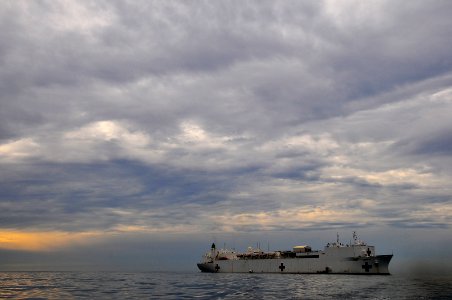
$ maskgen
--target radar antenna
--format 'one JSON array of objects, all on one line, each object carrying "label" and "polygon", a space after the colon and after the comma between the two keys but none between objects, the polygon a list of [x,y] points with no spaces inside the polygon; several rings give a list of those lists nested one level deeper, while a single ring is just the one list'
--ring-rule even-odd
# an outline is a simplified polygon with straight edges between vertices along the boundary
[{"label": "radar antenna", "polygon": [[354,244],[357,245],[365,245],[365,243],[359,239],[358,234],[357,236],[356,231],[354,231],[353,234]]}]

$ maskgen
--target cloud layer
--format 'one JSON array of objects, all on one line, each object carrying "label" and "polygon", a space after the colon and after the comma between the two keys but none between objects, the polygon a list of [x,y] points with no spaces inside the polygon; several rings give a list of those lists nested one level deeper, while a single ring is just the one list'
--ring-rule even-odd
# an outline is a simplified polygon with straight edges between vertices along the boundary
[{"label": "cloud layer", "polygon": [[[133,2],[9,1],[0,4],[0,107],[0,227],[5,230],[58,233],[57,237],[94,233],[147,233],[151,234],[280,231],[349,228],[426,228],[449,229],[452,224],[452,118],[452,57],[451,22],[452,4],[446,1],[373,1],[246,1],[228,2],[138,1]],[[0,241],[0,247],[10,248]]]}]

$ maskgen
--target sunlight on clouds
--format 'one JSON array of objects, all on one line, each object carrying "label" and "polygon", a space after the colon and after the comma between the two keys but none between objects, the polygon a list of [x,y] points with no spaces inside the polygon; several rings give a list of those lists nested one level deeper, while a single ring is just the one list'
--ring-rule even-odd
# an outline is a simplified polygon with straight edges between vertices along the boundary
[{"label": "sunlight on clouds", "polygon": [[224,148],[227,141],[232,139],[232,137],[226,136],[217,136],[207,131],[198,124],[192,121],[185,121],[180,124],[181,134],[176,137],[176,139],[178,142],[178,146],[183,147],[187,145],[209,148]]},{"label": "sunlight on clouds", "polygon": [[412,224],[420,226],[431,224],[433,219],[437,224],[452,224],[452,220],[450,216],[452,212],[452,206],[449,204],[431,204],[427,207],[417,208],[406,212],[397,216],[390,216],[383,218],[378,215],[374,215],[373,210],[379,207],[378,202],[370,199],[362,199],[349,204],[353,204],[346,209],[342,207],[328,206],[309,207],[279,210],[271,212],[243,213],[237,214],[226,213],[220,215],[216,214],[209,216],[211,222],[215,223],[220,230],[227,232],[236,232],[252,230],[279,230],[281,227],[287,230],[305,228],[322,228],[326,226],[330,228],[345,226],[347,223],[351,226],[355,226],[369,224],[399,223],[408,225]]},{"label": "sunlight on clouds", "polygon": [[113,230],[115,231],[124,233],[129,232],[135,232],[133,233],[140,232],[148,232],[149,230],[146,226],[132,225],[120,224],[116,226],[115,226]]},{"label": "sunlight on clouds", "polygon": [[129,146],[145,146],[150,143],[150,138],[145,134],[141,132],[132,132],[119,123],[112,121],[102,121],[98,122],[92,123],[77,130],[72,131],[65,134],[65,138],[69,140],[104,141],[120,140],[120,141],[125,143]]},{"label": "sunlight on clouds", "polygon": [[15,231],[13,230],[0,230],[0,249],[32,251],[51,251],[60,249],[70,245],[84,243],[91,239],[97,238],[102,235],[102,233],[96,232],[89,232],[73,233],[52,231],[48,232]]},{"label": "sunlight on clouds", "polygon": [[153,225],[151,221],[151,224],[147,225],[136,225],[120,224],[112,228],[112,233],[117,234],[138,233],[159,234],[182,233],[187,233],[202,232],[202,229],[198,225],[186,224],[170,224],[160,223],[157,225]]},{"label": "sunlight on clouds", "polygon": [[[362,216],[366,213],[360,209],[336,210],[332,208],[322,207],[309,207],[305,208],[298,208],[279,210],[272,212],[266,212],[252,213],[215,215],[210,217],[212,221],[216,222],[220,226],[227,231],[236,231],[242,226],[247,226],[258,227],[263,230],[271,230],[283,227],[287,229],[314,226],[317,224],[328,224],[332,222],[337,222],[341,223],[345,221],[349,221],[355,223],[363,220]],[[358,214],[362,218],[357,218]]]},{"label": "sunlight on clouds", "polygon": [[[126,125],[120,122],[108,120],[92,123],[73,131],[67,132],[57,146],[63,148],[58,154],[61,160],[78,161],[105,160],[120,158],[128,158],[139,159],[145,161],[153,160],[158,155],[158,151],[150,151],[149,147],[152,141],[149,135],[141,131],[129,129]],[[111,147],[113,143],[114,147]]]},{"label": "sunlight on clouds", "polygon": [[[139,210],[117,209],[108,209],[109,212],[118,216],[123,222],[119,222],[107,231],[112,234],[126,234],[143,233],[145,234],[176,233],[201,232],[202,230],[199,224],[195,223],[190,223],[183,219],[175,218],[163,219],[162,214],[168,213],[163,210]],[[193,208],[185,207],[181,209],[185,214],[187,210],[189,211]],[[177,209],[173,212],[179,216],[181,212]]]},{"label": "sunlight on clouds", "polygon": [[126,157],[140,160],[144,162],[153,163],[166,160],[169,152],[180,149],[186,150],[190,155],[190,162],[185,162],[183,157],[179,157],[177,161],[171,161],[168,163],[183,165],[186,163],[192,164],[197,155],[202,155],[202,151],[208,149],[221,148],[225,148],[225,144],[231,137],[217,137],[208,132],[199,125],[193,122],[184,122],[180,124],[181,133],[160,143],[154,142],[150,136],[144,132],[140,131],[132,131],[123,124],[113,121],[102,121],[93,123],[76,130],[66,133],[64,137],[67,145],[69,143],[75,149],[85,150],[89,153],[91,147],[96,144],[100,145],[105,142],[114,142],[118,149],[115,153],[110,153],[110,158],[119,157]]},{"label": "sunlight on clouds", "polygon": [[451,104],[452,102],[452,88],[445,88],[432,94],[428,100],[431,102],[436,103],[440,103]]},{"label": "sunlight on clouds", "polygon": [[362,177],[368,181],[372,183],[377,183],[385,185],[396,183],[409,183],[419,185],[423,185],[431,183],[433,181],[432,174],[419,173],[413,169],[400,169],[396,170],[391,170],[384,172],[373,172],[366,174],[365,173]]},{"label": "sunlight on clouds", "polygon": [[423,170],[419,171],[415,169],[408,168],[402,169],[397,169],[379,172],[336,166],[323,168],[323,177],[326,178],[338,179],[338,180],[350,178],[357,178],[362,179],[370,183],[383,185],[406,184],[411,184],[419,186],[432,186],[444,184],[444,180],[440,178],[435,177],[432,173],[428,173]]},{"label": "sunlight on clouds", "polygon": [[204,129],[203,129],[198,125],[192,122],[183,122],[180,127],[181,127],[183,133],[180,139],[189,142],[208,142],[210,139],[208,135]]},{"label": "sunlight on clouds", "polygon": [[114,16],[111,12],[105,9],[98,9],[93,3],[87,2],[65,1],[61,3],[55,2],[54,11],[48,16],[51,23],[55,24],[54,29],[75,31],[87,33],[91,30],[108,26],[112,23]]},{"label": "sunlight on clouds", "polygon": [[372,26],[377,28],[385,25],[384,18],[388,15],[385,11],[385,1],[370,1],[348,0],[342,1],[326,0],[324,3],[324,10],[327,15],[335,24],[338,28],[345,28],[348,26],[356,26],[364,24],[366,26]]},{"label": "sunlight on clouds", "polygon": [[13,161],[27,158],[33,156],[34,153],[40,149],[40,147],[33,139],[29,138],[25,138],[16,141],[0,145],[0,160],[6,161]]},{"label": "sunlight on clouds", "polygon": [[[213,166],[217,168],[221,166],[227,167],[234,164],[234,153],[238,148],[228,143],[238,137],[230,136],[219,136],[209,132],[193,121],[186,121],[180,124],[181,133],[162,141],[154,141],[150,135],[143,131],[134,129],[122,122],[111,120],[105,120],[91,123],[73,130],[54,136],[41,138],[38,143],[33,138],[26,138],[16,141],[0,145],[0,159],[4,161],[14,161],[21,160],[31,157],[39,158],[47,161],[66,162],[78,162],[101,161],[116,159],[130,159],[137,160],[147,163],[157,163],[164,162],[175,166],[184,167],[209,168]],[[207,159],[204,153],[214,149],[221,149],[226,156],[213,155]],[[171,159],[172,153],[182,149],[187,155],[181,156],[176,160]]]},{"label": "sunlight on clouds", "polygon": [[176,224],[172,225],[166,224],[162,224],[158,227],[121,224],[107,231],[73,232],[49,231],[30,231],[8,230],[0,230],[0,249],[39,252],[47,252],[58,251],[72,246],[89,245],[99,243],[123,235],[142,233],[147,234],[201,232],[200,228],[196,226],[189,226],[182,224]]},{"label": "sunlight on clouds", "polygon": [[[0,145],[0,160],[8,162],[22,160],[32,157],[39,158],[49,161],[65,162],[102,160],[106,160],[121,157],[129,157],[141,159],[144,161],[148,161],[158,155],[158,152],[148,148],[152,141],[148,134],[141,131],[132,131],[119,122],[111,121],[99,121],[65,133],[61,136],[56,136],[49,139],[44,138],[40,139],[39,144],[34,138],[26,138]],[[114,143],[117,148],[113,150],[109,147],[105,147],[106,143]]]}]

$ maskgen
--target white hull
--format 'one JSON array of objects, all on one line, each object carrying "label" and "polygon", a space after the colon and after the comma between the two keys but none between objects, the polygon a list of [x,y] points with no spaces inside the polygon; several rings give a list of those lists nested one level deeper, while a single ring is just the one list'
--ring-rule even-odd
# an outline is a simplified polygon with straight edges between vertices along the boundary
[{"label": "white hull", "polygon": [[295,246],[292,251],[284,251],[264,252],[259,249],[253,249],[249,247],[248,251],[244,253],[237,253],[231,250],[217,249],[213,243],[211,250],[205,254],[202,261],[198,264],[198,268],[203,272],[228,273],[294,273],[317,274],[321,273],[336,274],[389,274],[389,263],[394,255],[376,255],[374,246],[368,245],[358,239],[354,232],[354,244],[346,245],[339,243],[339,236],[337,242],[326,245],[323,251],[317,250],[313,252],[310,246]]},{"label": "white hull", "polygon": [[199,263],[198,266],[201,271],[206,272],[231,273],[296,273],[317,274],[321,273],[340,274],[378,274],[385,275],[389,274],[388,265],[393,255],[380,255],[372,257],[350,258],[339,259],[334,257],[316,258],[295,258],[273,259],[251,259],[229,260],[219,260],[208,263]]}]

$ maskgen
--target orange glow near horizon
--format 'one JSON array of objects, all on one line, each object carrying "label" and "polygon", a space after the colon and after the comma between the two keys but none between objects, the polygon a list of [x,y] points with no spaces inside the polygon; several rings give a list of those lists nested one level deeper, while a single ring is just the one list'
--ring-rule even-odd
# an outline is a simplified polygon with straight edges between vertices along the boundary
[{"label": "orange glow near horizon", "polygon": [[74,244],[78,244],[86,242],[86,240],[100,235],[100,233],[92,232],[73,233],[53,231],[47,232],[17,231],[15,230],[0,230],[0,249],[30,251],[50,251],[55,250]]}]

